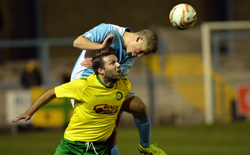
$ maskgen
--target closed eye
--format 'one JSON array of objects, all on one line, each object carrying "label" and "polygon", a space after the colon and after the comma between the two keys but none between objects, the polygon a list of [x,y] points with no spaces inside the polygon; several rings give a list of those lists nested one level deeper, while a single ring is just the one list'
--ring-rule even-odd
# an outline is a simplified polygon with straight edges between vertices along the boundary
[{"label": "closed eye", "polygon": [[145,55],[145,52],[143,51],[141,51],[137,54],[141,55]]}]

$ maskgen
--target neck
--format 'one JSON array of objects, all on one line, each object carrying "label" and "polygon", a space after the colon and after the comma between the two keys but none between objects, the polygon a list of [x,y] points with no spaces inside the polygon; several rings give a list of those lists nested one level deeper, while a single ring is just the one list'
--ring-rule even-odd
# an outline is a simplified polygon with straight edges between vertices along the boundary
[{"label": "neck", "polygon": [[105,85],[107,87],[113,87],[115,84],[117,80],[112,80],[108,79],[101,75],[98,75],[98,76],[104,86]]}]

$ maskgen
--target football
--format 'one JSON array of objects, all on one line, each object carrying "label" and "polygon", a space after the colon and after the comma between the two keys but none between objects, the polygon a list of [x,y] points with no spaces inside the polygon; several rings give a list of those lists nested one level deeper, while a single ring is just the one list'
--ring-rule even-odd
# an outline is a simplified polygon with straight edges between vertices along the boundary
[{"label": "football", "polygon": [[170,22],[172,25],[174,27],[181,30],[186,30],[192,27],[195,23],[197,19],[197,17],[195,9],[190,5],[185,3],[182,3],[175,6],[174,6],[169,15],[169,18]]}]

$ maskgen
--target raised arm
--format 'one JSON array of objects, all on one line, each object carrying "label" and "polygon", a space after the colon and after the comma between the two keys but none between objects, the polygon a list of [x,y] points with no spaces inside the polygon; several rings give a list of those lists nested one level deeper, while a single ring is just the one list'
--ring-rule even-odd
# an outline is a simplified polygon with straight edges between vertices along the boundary
[{"label": "raised arm", "polygon": [[93,50],[102,49],[106,47],[106,46],[110,46],[114,37],[114,35],[113,34],[109,34],[104,40],[103,43],[98,43],[90,41],[89,39],[82,36],[80,36],[76,39],[75,39],[73,43],[73,47],[78,48],[82,50]]},{"label": "raised arm", "polygon": [[92,42],[88,39],[82,36],[79,36],[74,42],[73,46],[80,49],[85,50],[87,50],[85,54],[85,56],[86,56],[84,61],[82,62],[81,63],[82,66],[88,67],[92,67],[92,59],[93,55],[92,58],[89,53],[91,51],[93,51],[97,49],[103,49],[103,48],[111,46],[112,42],[114,38],[114,35],[110,33],[104,40],[102,44],[97,43],[93,42]]},{"label": "raised arm", "polygon": [[89,40],[89,39],[82,36],[79,36],[78,38],[74,40],[73,45],[73,47],[78,48],[82,50],[91,50],[102,49],[103,47],[103,45],[102,44],[93,42]]},{"label": "raised arm", "polygon": [[43,106],[50,102],[52,99],[56,98],[55,91],[53,87],[52,89],[51,89],[47,91],[38,98],[26,112],[18,116],[14,119],[12,121],[13,123],[18,121],[22,119],[26,120],[24,121],[30,120],[34,113]]}]

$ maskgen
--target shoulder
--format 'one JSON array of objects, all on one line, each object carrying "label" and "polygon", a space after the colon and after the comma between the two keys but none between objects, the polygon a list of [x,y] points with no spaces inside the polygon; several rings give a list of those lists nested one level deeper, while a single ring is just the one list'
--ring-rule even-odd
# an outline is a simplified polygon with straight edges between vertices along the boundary
[{"label": "shoulder", "polygon": [[81,77],[74,80],[70,82],[66,83],[64,87],[65,87],[77,90],[82,90],[86,89],[95,83],[92,79],[91,76],[91,75],[87,77]]},{"label": "shoulder", "polygon": [[80,77],[79,80],[88,81],[88,77]]},{"label": "shoulder", "polygon": [[130,81],[126,78],[128,77],[121,77],[121,79],[124,83],[128,83]]},{"label": "shoulder", "polygon": [[131,87],[131,84],[129,80],[125,77],[123,77],[119,80],[126,88],[127,86],[130,90]]},{"label": "shoulder", "polygon": [[108,24],[103,23],[101,24],[100,24],[94,27],[88,31],[84,34],[83,35],[88,37],[88,35],[93,34],[99,34],[100,33],[101,34],[106,33],[111,30],[108,29],[110,29]]},{"label": "shoulder", "polygon": [[123,35],[125,31],[129,32],[133,32],[132,31],[130,28],[126,27],[124,27],[113,24],[112,24],[103,23],[97,26],[97,27],[101,28],[106,29],[109,31],[116,31],[120,34]]},{"label": "shoulder", "polygon": [[82,78],[78,78],[68,83],[65,83],[69,85],[69,87],[74,88],[81,88],[85,86],[85,88],[88,84],[88,78],[84,77],[80,77]]},{"label": "shoulder", "polygon": [[91,76],[86,77],[82,77],[78,78],[78,82],[79,81],[82,83],[88,83],[92,82],[96,80],[96,75],[94,74],[89,75]]},{"label": "shoulder", "polygon": [[91,84],[91,83],[94,79],[93,78],[93,74],[87,77],[81,77],[74,80],[69,83],[73,83],[71,84],[76,85],[78,87],[86,86],[90,84]]},{"label": "shoulder", "polygon": [[102,43],[103,41],[109,33],[110,33],[111,29],[109,25],[110,24],[101,23],[103,24],[100,24],[90,30],[86,32],[81,36],[83,36],[89,39],[93,42],[97,42]]},{"label": "shoulder", "polygon": [[107,24],[109,25],[111,25],[109,26],[113,28],[110,30],[115,30],[116,31],[120,34],[122,35],[126,32],[124,31],[131,32],[133,31],[129,28],[127,27],[124,27],[112,24]]},{"label": "shoulder", "polygon": [[127,30],[127,28],[112,24],[103,23],[97,26],[98,29],[104,29],[110,31],[116,31],[121,34],[122,34],[126,31],[124,30]]},{"label": "shoulder", "polygon": [[100,24],[93,28],[93,30],[106,30],[107,32],[107,30],[111,31],[112,29],[112,24],[100,23],[102,24]]}]

